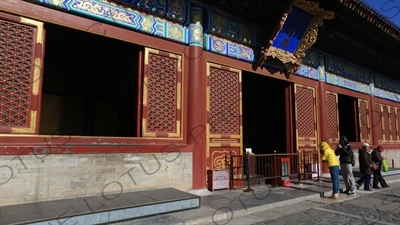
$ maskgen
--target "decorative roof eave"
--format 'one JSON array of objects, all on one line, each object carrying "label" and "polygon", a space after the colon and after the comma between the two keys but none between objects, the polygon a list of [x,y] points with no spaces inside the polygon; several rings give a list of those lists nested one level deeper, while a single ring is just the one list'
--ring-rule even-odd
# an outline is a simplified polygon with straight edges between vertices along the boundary
[{"label": "decorative roof eave", "polygon": [[357,29],[358,29],[376,40],[378,42],[381,44],[385,45],[391,48],[393,48],[395,47],[391,44],[387,42],[387,40],[380,38],[374,34],[368,31],[364,28],[350,19],[342,15],[338,14],[337,16],[336,14],[336,18],[346,21],[344,22],[353,26]]},{"label": "decorative roof eave", "polygon": [[[334,12],[324,10],[324,9],[319,7],[319,3],[305,0],[296,0],[292,3],[299,8],[313,15],[313,17],[310,23],[306,32],[302,38],[295,52],[292,54],[281,49],[271,46],[276,36],[271,40],[269,40],[261,52],[262,55],[255,66],[260,67],[268,56],[278,59],[284,63],[288,74],[292,74],[298,71],[306,54],[306,50],[310,48],[316,42],[318,33],[318,27],[323,26],[323,20],[330,20],[334,18]],[[290,12],[290,9],[284,13],[281,21],[280,22],[280,28],[277,33],[277,35],[283,26],[282,22],[285,22],[287,17]]]},{"label": "decorative roof eave", "polygon": [[398,40],[400,40],[400,28],[397,26],[392,22],[384,17],[378,12],[360,0],[336,0],[338,1],[370,22],[387,33],[393,37]]}]

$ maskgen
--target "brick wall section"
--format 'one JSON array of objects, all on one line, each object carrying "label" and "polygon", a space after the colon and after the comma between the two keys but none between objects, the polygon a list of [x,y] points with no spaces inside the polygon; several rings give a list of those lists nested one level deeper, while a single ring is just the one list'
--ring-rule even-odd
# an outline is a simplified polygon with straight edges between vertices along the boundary
[{"label": "brick wall section", "polygon": [[[139,153],[137,154],[70,154],[41,156],[29,155],[17,157],[15,156],[0,156],[0,189],[1,197],[0,206],[80,197],[111,193],[115,193],[135,191],[146,189],[173,187],[180,190],[187,191],[192,188],[192,153],[155,153]],[[45,157],[40,160],[39,157]]]}]

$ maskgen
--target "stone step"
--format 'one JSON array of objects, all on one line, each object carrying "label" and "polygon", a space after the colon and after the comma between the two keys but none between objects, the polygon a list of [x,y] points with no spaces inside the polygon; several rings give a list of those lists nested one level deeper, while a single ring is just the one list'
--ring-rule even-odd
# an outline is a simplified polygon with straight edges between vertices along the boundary
[{"label": "stone step", "polygon": [[87,225],[94,224],[101,224],[126,220],[130,220],[138,218],[161,214],[186,210],[200,208],[200,197],[195,195],[171,188],[164,188],[162,189],[146,190],[126,193],[122,193],[94,196],[76,198],[16,205],[6,206],[0,207],[0,225],[11,224],[50,225],[62,224],[64,225],[83,224]]},{"label": "stone step", "polygon": [[[389,171],[387,172],[383,172],[381,169],[381,173],[385,178],[385,176],[398,175],[400,174],[400,169],[398,168],[389,168]],[[364,175],[357,170],[359,169],[354,169],[353,171],[353,175],[356,177],[361,177]],[[341,175],[341,170],[340,173]]]}]

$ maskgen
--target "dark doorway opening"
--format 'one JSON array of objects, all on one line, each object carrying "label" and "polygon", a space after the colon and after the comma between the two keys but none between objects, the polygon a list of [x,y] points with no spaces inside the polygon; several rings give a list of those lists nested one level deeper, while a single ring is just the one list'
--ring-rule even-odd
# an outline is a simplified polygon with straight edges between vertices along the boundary
[{"label": "dark doorway opening", "polygon": [[106,37],[64,27],[52,24],[45,24],[46,36],[41,112],[40,134],[46,134],[94,136],[110,136],[131,137],[136,136],[137,115],[138,75],[139,56],[141,48],[133,44]]},{"label": "dark doorway opening", "polygon": [[291,83],[268,77],[247,72],[243,72],[242,77],[242,96],[243,118],[243,141],[246,148],[252,148],[252,152],[256,154],[272,154],[275,150],[279,153],[286,153],[288,150],[288,145],[291,141],[292,135],[287,135],[288,121],[293,122],[288,116],[291,109],[288,109],[287,103],[291,100],[291,97],[287,97],[289,92],[287,90],[293,87]]},{"label": "dark doorway opening", "polygon": [[340,136],[347,136],[348,140],[351,142],[358,142],[359,140],[358,123],[358,113],[357,100],[356,98],[344,95],[338,94],[338,100],[339,122],[339,130]]}]

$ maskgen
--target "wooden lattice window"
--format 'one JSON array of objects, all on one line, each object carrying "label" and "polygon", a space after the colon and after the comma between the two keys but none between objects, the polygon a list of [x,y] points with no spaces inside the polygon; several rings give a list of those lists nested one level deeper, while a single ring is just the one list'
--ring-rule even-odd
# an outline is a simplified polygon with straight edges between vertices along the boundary
[{"label": "wooden lattice window", "polygon": [[360,99],[358,101],[359,119],[359,123],[360,137],[361,141],[370,141],[370,122],[368,106],[368,101]]},{"label": "wooden lattice window", "polygon": [[215,67],[211,66],[209,68],[209,102],[209,118],[210,134],[240,135],[240,110],[239,89],[239,79],[240,75],[238,71],[232,71],[228,68]]},{"label": "wooden lattice window", "polygon": [[375,130],[377,130],[378,140],[384,140],[383,135],[383,131],[382,114],[382,109],[381,105],[376,103],[375,106],[375,113],[374,113],[376,124],[373,125]]},{"label": "wooden lattice window", "polygon": [[181,137],[181,123],[182,75],[182,57],[179,55],[146,48],[145,53],[145,63],[143,87],[143,113],[142,136],[163,137]]},{"label": "wooden lattice window", "polygon": [[298,137],[305,138],[316,138],[316,126],[315,103],[315,94],[314,89],[307,87],[296,85],[295,94],[296,116],[296,125],[297,133]]},{"label": "wooden lattice window", "polygon": [[39,118],[38,111],[41,91],[43,60],[43,54],[44,50],[42,45],[44,38],[43,23],[36,21],[16,16],[0,13],[0,133],[33,134],[38,133],[38,122]]},{"label": "wooden lattice window", "polygon": [[329,138],[332,139],[339,139],[339,134],[338,119],[339,118],[338,111],[338,97],[336,93],[331,93],[327,92],[327,102],[328,130]]}]

